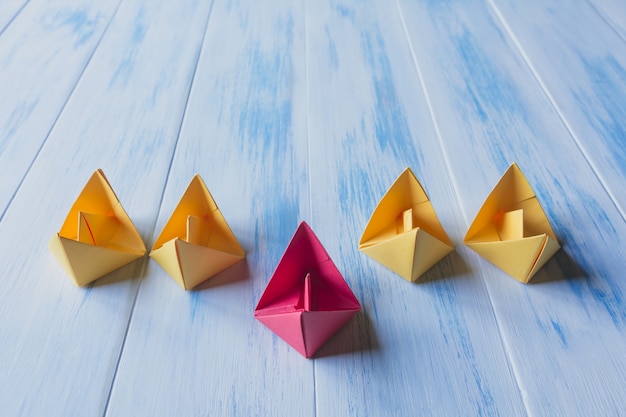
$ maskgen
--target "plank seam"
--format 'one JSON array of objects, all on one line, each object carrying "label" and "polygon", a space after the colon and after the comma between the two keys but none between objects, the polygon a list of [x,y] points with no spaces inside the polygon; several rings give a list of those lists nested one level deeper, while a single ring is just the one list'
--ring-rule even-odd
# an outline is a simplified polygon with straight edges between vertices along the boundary
[{"label": "plank seam", "polygon": [[[308,176],[307,180],[309,187],[309,218],[312,223],[313,219],[312,194],[311,173],[311,162],[310,139],[310,132],[309,128],[310,124],[309,105],[310,94],[309,85],[309,61],[308,56],[309,52],[308,37],[308,25],[307,0],[303,0],[304,25],[305,69],[305,108],[306,116],[305,120],[306,128],[307,154],[307,172]],[[313,415],[317,417],[318,403],[316,377],[316,360],[313,358]]]},{"label": "plank seam", "polygon": [[611,191],[609,186],[595,164],[564,115],[561,111],[555,100],[527,55],[523,49],[521,44],[504,18],[499,9],[492,0],[486,0],[494,12],[497,18],[507,34],[515,46],[530,70],[534,78],[539,85],[541,89],[556,112],[559,118],[583,156],[587,163],[607,194],[624,221],[626,221],[626,213],[618,202],[616,197]]},{"label": "plank seam", "polygon": [[614,32],[626,43],[626,39],[622,34],[617,26],[612,19],[609,18],[605,13],[600,11],[593,3],[591,0],[587,0],[587,2],[592,9],[597,13]]},{"label": "plank seam", "polygon": [[[190,96],[195,82],[198,66],[203,50],[209,23],[212,13],[214,1],[212,1],[205,24],[202,37],[195,60],[195,63],[189,87],[181,120],[178,128],[174,147],[168,168],[165,182],[159,204],[158,214],[154,221],[152,229],[151,241],[153,240],[159,218],[161,217],[162,205],[169,181],[172,167],[176,156],[180,139],[182,128],[186,119]],[[115,384],[119,369],[125,346],[134,314],[135,307],[143,280],[143,276],[148,263],[150,259],[146,259],[143,263],[139,276],[139,280],[131,307],[129,316],[115,367],[107,396],[103,413],[103,417],[106,417],[108,412],[113,390]]]},{"label": "plank seam", "polygon": [[[412,43],[402,9],[398,0],[395,1],[397,11],[399,15],[404,33],[413,62],[415,69],[417,73],[435,131],[442,153],[448,173],[448,177],[452,184],[459,207],[466,225],[469,226],[469,221],[465,207],[458,191],[459,187],[453,173],[452,166],[442,139],[442,135],[439,126],[419,63]],[[498,329],[498,333],[509,367],[512,371],[520,397],[525,409],[526,415],[529,415],[529,408],[521,389],[520,380],[518,373],[511,359],[510,350],[503,335],[502,327],[494,308],[492,295],[487,285],[485,285],[492,313]]]},{"label": "plank seam", "polygon": [[19,191],[22,185],[29,174],[31,169],[37,160],[41,152],[48,140],[52,132],[55,128],[62,114],[74,93],[93,57],[101,42],[108,30],[111,23],[114,19],[118,11],[123,0],[120,0],[115,10],[97,42],[95,46],[77,78],[60,110],[51,125],[42,142],[33,157],[22,177],[15,188],[14,192],[8,200],[4,209],[0,214],[0,222],[2,221],[5,215]]},{"label": "plank seam", "polygon": [[30,0],[26,0],[22,5],[16,12],[13,16],[6,24],[1,30],[0,28],[0,37],[4,32],[12,23],[16,18],[28,4],[29,4]]}]

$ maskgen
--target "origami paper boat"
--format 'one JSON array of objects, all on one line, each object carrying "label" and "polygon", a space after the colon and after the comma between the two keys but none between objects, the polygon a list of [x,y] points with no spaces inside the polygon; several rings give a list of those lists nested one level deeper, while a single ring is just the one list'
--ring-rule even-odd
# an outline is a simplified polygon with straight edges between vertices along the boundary
[{"label": "origami paper boat", "polygon": [[91,177],[71,208],[60,230],[49,242],[49,249],[77,286],[84,286],[106,274],[143,256],[146,251],[143,241],[118,199],[102,171],[98,169]]},{"label": "origami paper boat", "polygon": [[507,170],[489,195],[473,221],[464,239],[465,244],[490,262],[521,282],[527,283],[532,277],[560,247],[546,215],[530,185],[518,166],[515,162]]},{"label": "origami paper boat", "polygon": [[245,257],[245,253],[227,223],[202,179],[199,175],[195,175],[150,252],[150,256],[185,290],[190,289],[232,265]]},{"label": "origami paper boat", "polygon": [[442,226],[427,195],[410,168],[406,168],[392,185],[380,201],[373,213],[364,231],[359,243],[359,250],[407,280],[412,282],[453,250],[454,246]]},{"label": "origami paper boat", "polygon": [[309,358],[335,333],[355,315],[361,308],[359,303],[318,239],[306,223],[301,222],[259,301],[254,313],[256,318],[305,357]]}]

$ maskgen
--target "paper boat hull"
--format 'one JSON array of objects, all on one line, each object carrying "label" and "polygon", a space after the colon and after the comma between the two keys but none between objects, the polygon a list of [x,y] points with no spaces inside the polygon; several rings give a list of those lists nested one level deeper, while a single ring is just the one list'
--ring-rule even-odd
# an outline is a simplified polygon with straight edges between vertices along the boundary
[{"label": "paper boat hull", "polygon": [[516,163],[513,163],[502,176],[482,205],[469,228],[464,239],[464,243],[487,260],[522,283],[528,283],[533,276],[560,247],[549,221],[530,184]]},{"label": "paper boat hull", "polygon": [[425,191],[410,168],[406,168],[394,182],[378,203],[367,224],[359,242],[359,250],[410,282],[414,281],[454,249],[453,245],[442,226],[436,214],[433,206]]},{"label": "paper boat hull", "polygon": [[55,257],[77,286],[85,286],[104,275],[109,273],[141,257],[145,254],[140,251],[128,251],[116,250],[88,244],[71,239],[65,238],[57,234],[49,241],[49,248]]},{"label": "paper boat hull", "polygon": [[361,248],[361,251],[370,257],[396,273],[408,281],[414,282],[424,273],[452,251],[454,248],[446,244],[437,239],[422,229],[414,229],[414,230],[400,234],[390,239],[382,241],[373,245]]},{"label": "paper boat hull", "polygon": [[467,243],[467,246],[479,254],[484,258],[517,280],[523,283],[528,283],[535,273],[557,252],[560,247],[557,242],[545,234],[522,239],[506,241]]},{"label": "paper boat hull", "polygon": [[244,256],[237,254],[231,254],[203,246],[190,243],[177,238],[166,242],[163,246],[158,249],[151,251],[150,255],[183,289],[187,290],[191,289],[244,258]]},{"label": "paper boat hull", "polygon": [[273,314],[264,315],[264,311],[259,311],[255,313],[255,317],[262,323],[306,358],[312,357],[330,337],[331,337],[353,317],[361,309],[353,309],[351,310],[327,311],[294,311],[289,313]]}]

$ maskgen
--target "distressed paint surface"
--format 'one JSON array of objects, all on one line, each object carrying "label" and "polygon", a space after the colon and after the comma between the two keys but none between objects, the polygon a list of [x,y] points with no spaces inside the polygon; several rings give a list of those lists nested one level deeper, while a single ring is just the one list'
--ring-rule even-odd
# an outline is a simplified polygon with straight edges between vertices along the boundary
[{"label": "distressed paint surface", "polygon": [[468,415],[524,415],[524,407],[506,357],[484,283],[471,278],[470,267],[461,260],[467,253],[456,238],[457,250],[425,274],[421,283],[410,284],[356,250],[359,238],[378,200],[406,166],[411,166],[424,185],[444,225],[452,236],[460,237],[464,225],[455,217],[459,209],[441,153],[441,148],[419,81],[397,9],[379,1],[363,9],[357,2],[343,1],[309,7],[307,27],[309,74],[309,91],[327,91],[325,95],[311,94],[309,98],[309,122],[311,181],[313,209],[312,227],[317,228],[321,241],[329,241],[328,249],[363,304],[364,312],[336,337],[338,341],[323,348],[316,362],[317,408],[319,415],[379,415],[383,412],[388,415],[455,415],[461,410]]},{"label": "distressed paint surface", "polygon": [[[512,1],[491,0],[493,8],[507,25],[507,31],[515,40],[524,53],[539,81],[588,162],[626,220],[626,128],[623,122],[626,117],[626,59],[624,52],[626,40],[613,30],[596,10],[587,3],[564,0],[551,5],[541,1],[528,1],[522,5]],[[611,14],[617,17],[621,14],[617,12]]]},{"label": "distressed paint surface", "polygon": [[[183,408],[190,415],[230,415],[263,416],[278,415],[315,416],[313,361],[308,361],[252,317],[253,310],[299,222],[309,218],[307,145],[306,140],[304,14],[303,4],[286,0],[267,5],[238,4],[217,0],[213,7],[157,223],[156,234],[162,228],[193,175],[200,174],[247,254],[247,258],[188,292],[181,291],[172,279],[153,262],[149,264],[147,277],[142,282],[106,416],[134,416],[178,415]],[[138,392],[135,387],[151,385],[151,389]],[[220,37],[228,32],[227,41]]]},{"label": "distressed paint surface", "polygon": [[609,26],[611,26],[626,42],[626,5],[620,0],[603,0],[599,1],[595,0],[589,0],[589,4],[604,18]]},{"label": "distressed paint surface", "polygon": [[[626,264],[624,109],[626,56],[623,5],[614,0],[544,2],[376,0],[246,2],[242,0],[151,2],[136,0],[94,4],[78,0],[20,0],[0,3],[0,266],[0,401],[3,415],[97,416],[436,415],[619,415],[626,407],[626,315],[623,274]],[[185,292],[147,256],[84,288],[75,288],[45,247],[94,169],[102,168],[149,249],[194,174],[200,173],[248,257],[192,291]],[[312,227],[364,308],[311,359],[307,360],[253,318],[253,310],[298,223],[305,219]],[[535,190],[563,247],[526,286],[518,283],[462,245],[463,235],[488,193],[512,161],[517,161]],[[414,284],[409,283],[357,251],[358,240],[375,205],[400,172],[411,165],[457,248]]]},{"label": "distressed paint surface", "polygon": [[[0,264],[4,265],[0,291],[0,355],[2,362],[0,401],[5,415],[68,415],[103,416],[108,400],[139,282],[145,271],[145,257],[84,288],[75,287],[48,251],[46,242],[60,227],[74,199],[94,170],[101,167],[144,240],[148,240],[152,234],[169,166],[208,16],[209,5],[186,2],[173,7],[164,2],[125,1],[111,24],[44,145],[9,206],[0,225]],[[132,89],[112,83],[119,67],[128,67],[128,61],[133,63],[125,81]],[[161,29],[174,15],[186,30],[175,34],[165,33]],[[135,36],[137,27],[146,27],[145,35],[140,39]]]},{"label": "distressed paint surface", "polygon": [[[486,5],[459,2],[426,4],[406,1],[401,3],[414,50],[443,140],[444,147],[468,225],[490,190],[511,161],[517,161],[526,174],[564,247],[527,286],[520,285],[486,262],[481,268],[515,375],[529,413],[540,415],[588,415],[602,409],[613,415],[625,406],[623,397],[614,393],[612,387],[623,384],[626,361],[620,352],[626,350],[624,300],[624,284],[620,272],[626,266],[624,234],[626,227],[620,213],[570,134],[560,121],[560,116],[539,86],[502,26]],[[418,40],[426,37],[444,39],[435,46]],[[594,361],[583,360],[583,352],[593,352]],[[467,140],[449,141],[444,138],[464,136]]]},{"label": "distressed paint surface", "polygon": [[90,60],[120,2],[114,1],[100,4],[84,1],[67,1],[51,3],[44,1],[32,0],[16,15],[12,23],[0,36],[0,90],[2,97],[0,101],[0,174],[2,178],[0,185],[0,219],[4,213],[15,192],[23,180],[42,147]]},{"label": "distressed paint surface", "polygon": [[6,0],[0,3],[0,36],[8,26],[16,17],[25,6],[29,0]]}]

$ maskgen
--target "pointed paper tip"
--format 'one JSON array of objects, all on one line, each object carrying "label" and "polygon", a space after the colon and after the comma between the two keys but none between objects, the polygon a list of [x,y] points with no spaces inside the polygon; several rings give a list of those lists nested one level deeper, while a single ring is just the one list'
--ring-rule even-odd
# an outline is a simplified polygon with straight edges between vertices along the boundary
[{"label": "pointed paper tip", "polygon": [[301,220],[298,226],[297,230],[304,229],[306,229],[308,231],[312,231],[311,227],[309,226],[307,222],[303,220],[302,222]]},{"label": "pointed paper tip", "polygon": [[410,175],[416,178],[415,174],[409,166],[408,166],[401,172],[402,173],[398,176],[401,177],[404,175]]},{"label": "pointed paper tip", "polygon": [[96,177],[100,177],[106,181],[108,184],[108,180],[107,180],[103,170],[100,168],[98,168],[92,173],[91,178]]},{"label": "pointed paper tip", "polygon": [[198,183],[206,187],[205,183],[200,174],[196,173],[192,178],[192,179],[189,184],[194,183]]}]

